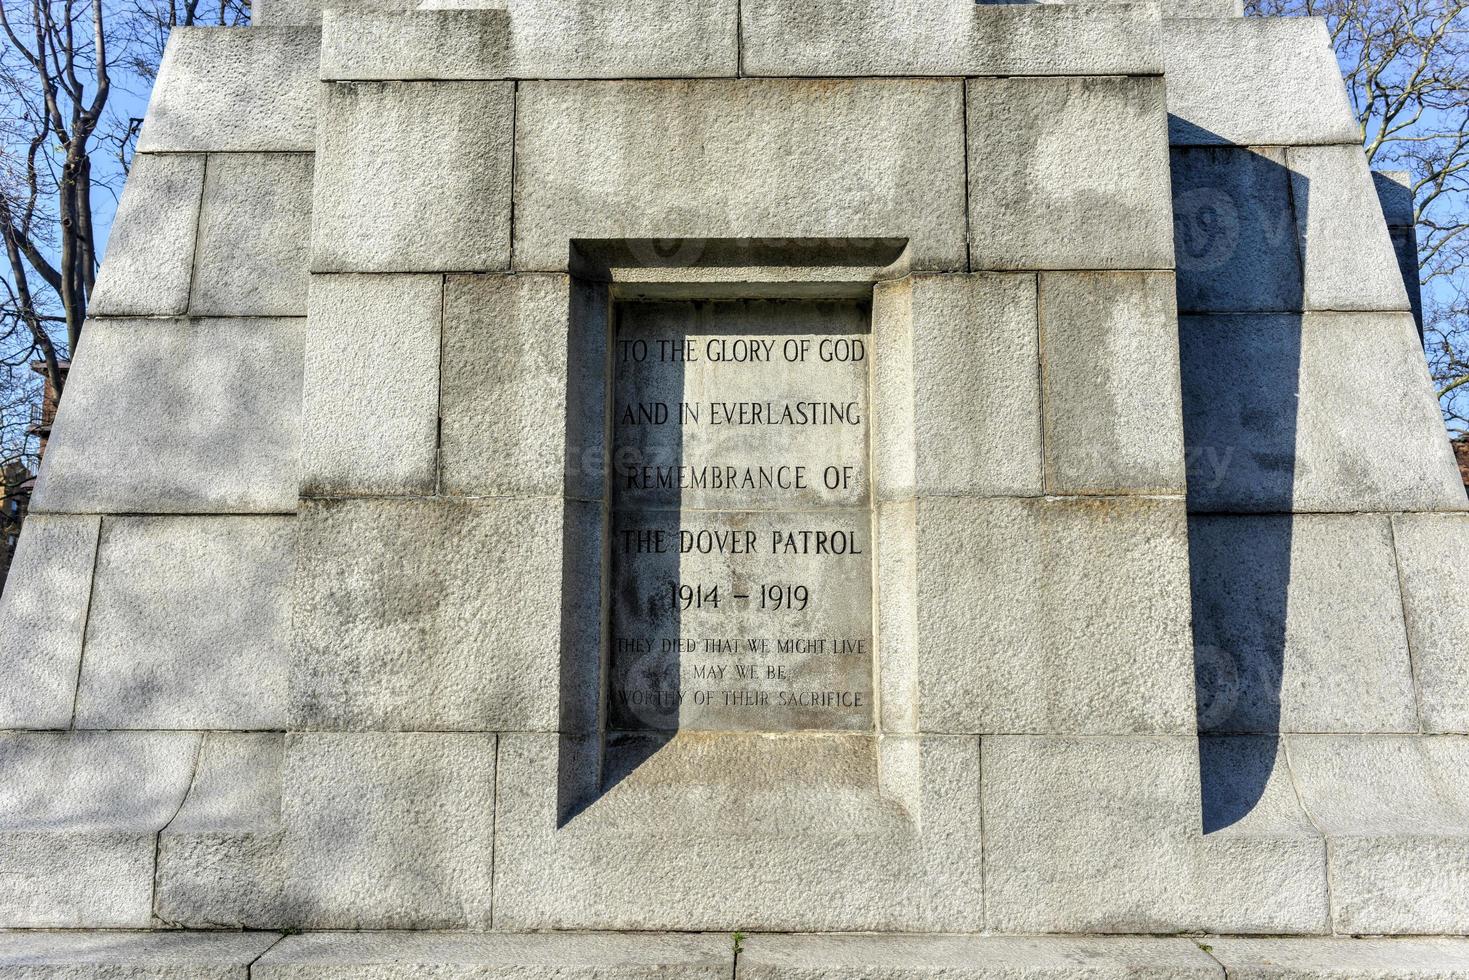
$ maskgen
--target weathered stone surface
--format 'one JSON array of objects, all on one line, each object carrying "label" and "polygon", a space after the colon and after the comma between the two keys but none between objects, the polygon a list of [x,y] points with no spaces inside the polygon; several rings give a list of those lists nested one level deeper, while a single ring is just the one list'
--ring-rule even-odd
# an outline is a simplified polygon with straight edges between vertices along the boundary
[{"label": "weathered stone surface", "polygon": [[109,517],[103,524],[76,709],[78,728],[272,729],[285,727],[289,637],[289,586],[294,555],[295,519],[287,516],[263,517]]},{"label": "weathered stone surface", "polygon": [[981,274],[971,275],[915,276],[877,286],[873,298],[873,403],[877,419],[872,428],[874,489],[881,499],[902,499],[916,494],[1039,495],[1041,491],[1041,421],[1035,276]]},{"label": "weathered stone surface", "polygon": [[301,485],[307,495],[347,495],[430,494],[435,490],[443,281],[439,276],[319,275],[312,277],[310,324],[305,343]]},{"label": "weathered stone surface", "polygon": [[229,928],[289,925],[283,898],[285,871],[280,803],[284,736],[279,733],[207,732],[195,776],[181,810],[159,836],[156,913],[162,922],[196,928]]},{"label": "weathered stone surface", "polygon": [[59,412],[32,504],[36,512],[170,513],[278,512],[295,510],[303,319],[207,319],[199,320],[99,320],[88,324],[71,370],[65,402]]},{"label": "weathered stone surface", "polygon": [[37,514],[27,519],[9,570],[0,612],[0,659],[7,680],[0,688],[0,728],[67,728],[72,720],[100,523],[97,517]]},{"label": "weathered stone surface", "polygon": [[1321,837],[1299,802],[1291,772],[1284,739],[1274,735],[1202,735],[1199,739],[1199,780],[1202,803],[1202,828],[1207,840],[1227,844],[1231,838],[1264,838],[1283,835],[1300,838]]},{"label": "weathered stone surface", "polygon": [[1183,432],[1178,374],[1178,344],[1173,275],[1166,273],[1043,273],[1039,278],[1044,396],[1046,492],[1054,494],[1185,493]]},{"label": "weathered stone surface", "polygon": [[207,167],[189,312],[199,316],[301,316],[306,314],[313,154],[278,153],[260,154],[210,154]]},{"label": "weathered stone surface", "polygon": [[1173,262],[1163,81],[1155,77],[1100,78],[984,78],[968,80],[968,158],[984,163],[969,169],[970,266],[975,269],[1171,269]]},{"label": "weathered stone surface", "polygon": [[1189,503],[1191,511],[1336,511],[1463,510],[1467,503],[1436,404],[1411,314],[1351,314],[1319,313],[1305,315],[1180,317],[1180,342],[1185,434],[1189,455]]},{"label": "weathered stone surface", "polygon": [[874,79],[846,81],[766,80],[524,83],[518,94],[515,267],[528,270],[566,269],[570,238],[908,238],[914,270],[964,268],[962,101],[959,84],[951,80]]},{"label": "weathered stone surface", "polygon": [[106,260],[98,275],[89,310],[95,316],[130,315],[179,315],[187,311],[195,252],[196,233],[205,178],[204,155],[136,153],[107,239]]},{"label": "weathered stone surface", "polygon": [[1284,148],[1206,147],[1176,147],[1171,150],[1175,252],[1178,306],[1181,312],[1296,312],[1302,309],[1301,271]]},{"label": "weathered stone surface", "polygon": [[507,268],[510,256],[511,150],[515,95],[511,83],[471,82],[363,82],[329,84],[323,88],[312,225],[312,270],[319,272],[395,272],[478,271]]},{"label": "weathered stone surface", "polygon": [[450,928],[487,929],[491,923],[491,884],[496,803],[496,735],[471,733],[308,733],[287,735],[282,806],[286,835],[287,895],[297,922],[311,928]]},{"label": "weathered stone surface", "polygon": [[252,975],[260,980],[325,980],[353,978],[384,980],[422,976],[428,972],[444,980],[512,976],[518,980],[589,980],[594,977],[610,980],[728,980],[734,955],[728,936],[638,934],[630,935],[586,933],[451,935],[359,933],[350,935],[297,935],[279,945],[252,967]]},{"label": "weathered stone surface", "polygon": [[608,319],[610,314],[605,286],[584,283],[564,275],[523,275],[449,278],[445,291],[442,367],[440,466],[443,493],[454,494],[558,494],[600,499],[606,470],[605,447]]},{"label": "weathered stone surface", "polygon": [[171,30],[138,144],[139,152],[216,151],[310,151],[314,148],[320,30],[300,27],[200,28],[184,27]]},{"label": "weathered stone surface", "polygon": [[565,504],[558,498],[463,501],[333,501],[308,503],[302,507],[294,612],[295,629],[291,689],[292,728],[589,731],[595,719],[602,544],[599,507],[593,504]]},{"label": "weathered stone surface", "polygon": [[1198,756],[1194,737],[1070,737],[988,736],[983,739],[983,790],[987,926],[999,932],[1322,932],[1328,927],[1325,855],[1320,837],[1292,822],[1276,826],[1254,825],[1251,833],[1201,837]]},{"label": "weathered stone surface", "polygon": [[1190,553],[1200,728],[1207,731],[1269,733],[1286,732],[1416,731],[1418,727],[1410,663],[1388,517],[1384,515],[1300,515],[1290,516],[1219,516],[1190,518]]},{"label": "weathered stone surface", "polygon": [[1243,0],[1163,0],[1162,9],[1164,19],[1211,17],[1243,17],[1245,13]]},{"label": "weathered stone surface", "polygon": [[193,733],[9,733],[0,734],[0,821],[0,922],[12,927],[133,928],[149,926],[151,919],[156,835],[177,812],[190,782],[201,736]]},{"label": "weathered stone surface", "polygon": [[1426,731],[1469,733],[1469,664],[1463,655],[1465,637],[1469,635],[1469,606],[1455,597],[1469,596],[1469,515],[1437,515],[1407,514],[1393,516],[1393,534],[1405,616],[1416,678],[1422,724]]},{"label": "weathered stone surface", "polygon": [[1332,906],[1335,931],[1349,934],[1462,934],[1469,930],[1469,792],[1461,777],[1469,763],[1469,741],[1459,737],[1318,735],[1289,737],[1288,749],[1302,804],[1331,843]]},{"label": "weathered stone surface", "polygon": [[735,976],[741,980],[840,980],[859,976],[866,980],[1033,980],[1085,976],[1099,980],[1143,980],[1223,980],[1219,966],[1192,941],[1172,939],[968,936],[912,936],[758,935],[747,940]]},{"label": "weathered stone surface", "polygon": [[467,9],[413,9],[411,3],[408,10],[390,11],[349,7],[317,12],[323,26],[320,73],[323,80],[489,80],[513,77],[510,67],[510,17],[504,7]]},{"label": "weathered stone surface", "polygon": [[1140,3],[1021,5],[991,4],[909,4],[875,0],[846,4],[791,4],[773,0],[754,0],[742,4],[742,66],[746,74],[784,76],[913,75],[1160,75],[1162,64],[1156,8]]},{"label": "weathered stone surface", "polygon": [[1150,499],[1036,500],[937,498],[919,501],[917,512],[917,628],[921,730],[945,732],[1052,732],[1059,733],[1194,732],[1187,590],[1187,547],[1182,500]]},{"label": "weathered stone surface", "polygon": [[1461,980],[1469,976],[1469,943],[1461,939],[1381,939],[1331,938],[1255,939],[1230,937],[1207,938],[1211,955],[1225,967],[1229,980],[1407,980]]},{"label": "weathered stone surface", "polygon": [[248,980],[249,965],[281,938],[273,933],[197,933],[82,931],[60,932],[20,931],[0,933],[0,976],[29,980],[94,980],[125,977],[129,980]]},{"label": "weathered stone surface", "polygon": [[[502,735],[500,801],[496,830],[496,924],[498,928],[743,929],[973,931],[982,924],[977,739],[941,737],[875,739],[849,735],[752,735],[681,734],[668,743],[652,735],[613,738],[604,764],[597,744],[563,741],[553,734]],[[792,869],[835,868],[841,873],[792,873]]]},{"label": "weathered stone surface", "polygon": [[1175,145],[1225,144],[1250,145],[1360,144],[1360,134],[1348,102],[1323,18],[1227,18],[1169,19],[1164,55],[1168,102],[1170,141]]},{"label": "weathered stone surface", "polygon": [[1292,199],[1304,271],[1304,310],[1406,310],[1410,308],[1363,151],[1354,146],[1299,146],[1287,148]]},{"label": "weathered stone surface", "polygon": [[1413,225],[1416,221],[1415,214],[1416,208],[1412,188],[1413,180],[1410,172],[1401,170],[1389,171],[1374,171],[1371,175],[1379,206],[1386,223],[1390,228]]}]

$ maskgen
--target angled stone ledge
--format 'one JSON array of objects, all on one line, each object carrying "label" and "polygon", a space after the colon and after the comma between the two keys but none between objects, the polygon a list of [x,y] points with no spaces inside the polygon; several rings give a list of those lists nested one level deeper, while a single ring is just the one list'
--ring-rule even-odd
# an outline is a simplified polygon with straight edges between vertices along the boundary
[{"label": "angled stone ledge", "polygon": [[1169,19],[1164,54],[1169,120],[1169,140],[1175,145],[1245,145],[1360,144],[1361,135],[1349,105],[1324,20],[1304,17],[1238,18]]},{"label": "angled stone ledge", "polygon": [[31,507],[34,512],[103,513],[278,513],[296,510],[303,318],[289,319],[99,320],[87,324],[69,378],[66,398],[58,414]]},{"label": "angled stone ledge", "polygon": [[205,156],[197,154],[163,154],[138,152],[134,157],[107,241],[106,260],[98,274],[89,309],[94,316],[179,315],[187,311],[194,262],[197,227],[205,180]]},{"label": "angled stone ledge", "polygon": [[6,683],[0,686],[0,728],[66,728],[72,722],[84,632],[92,586],[100,523],[99,517],[37,514],[27,518],[10,567],[0,611],[0,661],[5,664]]},{"label": "angled stone ledge", "polygon": [[1420,715],[1425,732],[1469,733],[1469,664],[1464,656],[1465,637],[1469,635],[1469,605],[1462,600],[1469,592],[1469,515],[1427,515],[1406,514],[1393,516],[1393,537],[1401,582],[1403,605],[1418,691]]},{"label": "angled stone ledge", "polygon": [[137,148],[141,152],[234,151],[312,151],[315,144],[317,69],[321,30],[309,27],[180,27],[170,33]]},{"label": "angled stone ledge", "polygon": [[1256,939],[1232,937],[1211,937],[1199,940],[1210,945],[1210,954],[1226,969],[1228,977],[1245,980],[1393,980],[1428,977],[1455,980],[1469,975],[1469,941],[1458,939],[1401,939],[1331,938]]},{"label": "angled stone ledge", "polygon": [[1163,81],[1157,77],[1025,78],[968,79],[968,158],[985,164],[969,168],[969,256],[972,269],[1172,269],[1173,253]]},{"label": "angled stone ledge", "polygon": [[980,3],[904,3],[893,0],[866,0],[845,4],[794,4],[777,0],[751,0],[742,4],[742,66],[746,74],[776,76],[943,75],[951,76],[1018,75],[1129,75],[1162,74],[1162,58],[1157,6],[1140,3],[1012,5]]},{"label": "angled stone ledge", "polygon": [[96,931],[72,930],[61,932],[16,931],[0,933],[0,976],[38,980],[100,980],[124,976],[132,980],[249,980],[251,964],[282,937],[273,933],[207,933]]}]

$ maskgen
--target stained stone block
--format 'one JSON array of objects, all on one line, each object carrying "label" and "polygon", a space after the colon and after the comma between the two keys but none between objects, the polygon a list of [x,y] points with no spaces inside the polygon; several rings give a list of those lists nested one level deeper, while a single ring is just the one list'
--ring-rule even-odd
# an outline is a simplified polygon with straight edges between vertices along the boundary
[{"label": "stained stone block", "polygon": [[1317,827],[1331,840],[1334,927],[1336,932],[1355,934],[1462,934],[1469,930],[1469,793],[1461,777],[1469,763],[1469,743],[1456,736],[1291,736],[1288,747],[1301,801]]},{"label": "stained stone block", "polygon": [[1462,939],[1393,939],[1323,938],[1259,939],[1228,937],[1209,938],[1210,954],[1225,967],[1229,978],[1243,980],[1396,980],[1400,978],[1437,978],[1455,980],[1469,975],[1469,943]]},{"label": "stained stone block", "polygon": [[491,883],[496,802],[496,735],[473,733],[316,733],[287,735],[282,805],[286,836],[287,895],[297,921],[310,928],[487,929],[491,923]]},{"label": "stained stone block", "polygon": [[962,100],[958,83],[951,80],[870,79],[847,81],[760,80],[621,82],[529,82],[520,87],[517,106],[516,213],[515,267],[527,270],[562,270],[568,265],[568,239],[661,238],[908,238],[914,270],[961,269],[964,263]]},{"label": "stained stone block", "polygon": [[1348,314],[1317,313],[1304,315],[1180,317],[1180,344],[1186,445],[1189,453],[1189,503],[1191,511],[1335,511],[1464,510],[1466,499],[1442,425],[1413,320],[1409,313]]},{"label": "stained stone block", "polygon": [[1298,146],[1287,149],[1294,212],[1304,271],[1304,310],[1410,310],[1408,300],[1366,160],[1361,148],[1354,146]]},{"label": "stained stone block", "polygon": [[1382,515],[1300,515],[1290,516],[1219,516],[1190,518],[1190,550],[1200,728],[1206,731],[1259,733],[1296,732],[1416,731],[1418,724],[1389,519]]},{"label": "stained stone block", "polygon": [[310,495],[347,495],[430,494],[434,491],[439,418],[439,384],[443,282],[440,276],[316,275],[311,279],[311,328],[306,335],[301,479],[303,492]]},{"label": "stained stone block", "polygon": [[379,980],[431,974],[444,980],[513,976],[517,980],[564,980],[595,977],[610,980],[728,980],[734,955],[728,937],[679,934],[618,935],[593,933],[442,935],[392,933],[314,934],[294,936],[279,945],[252,967],[252,976],[261,980]]},{"label": "stained stone block", "polygon": [[1225,18],[1169,19],[1164,48],[1170,140],[1173,145],[1262,145],[1347,144],[1359,147],[1361,136],[1346,95],[1323,18]]},{"label": "stained stone block", "polygon": [[330,84],[323,87],[312,227],[312,270],[318,272],[395,272],[478,271],[507,268],[510,256],[511,150],[515,98],[511,83],[471,82],[363,82]]},{"label": "stained stone block", "polygon": [[596,716],[595,685],[599,667],[601,519],[597,504],[565,504],[558,498],[463,501],[332,501],[303,504],[294,603],[295,633],[290,691],[292,728],[588,731]]},{"label": "stained stone block", "polygon": [[[1198,757],[1194,737],[1041,737],[1008,735],[983,738],[986,906],[988,929],[1001,932],[1321,932],[1327,929],[1326,857],[1320,837],[1294,820],[1256,824],[1248,834],[1201,836]],[[1269,813],[1285,812],[1274,800],[1265,806]]]},{"label": "stained stone block", "polygon": [[440,461],[442,491],[451,494],[560,494],[597,499],[602,496],[605,467],[606,361],[609,311],[605,286],[584,283],[564,275],[522,275],[449,278],[446,289],[442,373]]},{"label": "stained stone block", "polygon": [[1181,312],[1296,312],[1302,309],[1301,269],[1283,147],[1173,147],[1171,154],[1178,306]]},{"label": "stained stone block", "polygon": [[934,737],[876,739],[850,735],[761,735],[684,733],[669,741],[654,735],[623,736],[610,740],[604,761],[597,743],[563,741],[553,734],[502,735],[500,797],[496,828],[496,926],[507,929],[845,930],[974,931],[982,925],[977,739]]},{"label": "stained stone block", "polygon": [[252,154],[211,154],[208,160],[189,312],[199,316],[301,316],[306,314],[313,155],[288,153]]},{"label": "stained stone block", "polygon": [[193,151],[312,151],[315,144],[317,66],[321,31],[307,27],[225,28],[180,27],[170,33],[138,144],[139,153]]},{"label": "stained stone block", "polygon": [[1393,534],[1405,615],[1418,692],[1420,713],[1425,731],[1469,733],[1469,664],[1463,656],[1465,636],[1469,636],[1469,606],[1460,600],[1469,593],[1469,515],[1394,515]]},{"label": "stained stone block", "polygon": [[159,837],[156,911],[162,922],[196,928],[246,928],[289,924],[284,903],[285,867],[281,818],[281,784],[284,735],[277,733],[210,732],[205,735],[195,777],[181,809]]},{"label": "stained stone block", "polygon": [[12,927],[31,928],[59,927],[146,928],[151,922],[156,836],[179,809],[189,785],[201,737],[193,733],[9,733],[0,734],[0,770],[6,774],[0,785],[0,922]]},{"label": "stained stone block", "polygon": [[1194,718],[1187,594],[1187,548],[1182,501],[1161,499],[1034,500],[935,498],[919,501],[917,511],[917,624],[921,730],[945,732],[1053,732],[1057,733],[1194,732]]},{"label": "stained stone block", "polygon": [[323,80],[488,80],[514,77],[510,69],[510,18],[506,8],[444,9],[414,9],[411,3],[402,12],[346,7],[318,12],[323,26],[320,73]]},{"label": "stained stone block", "polygon": [[1039,282],[1044,396],[1046,491],[1054,494],[1185,493],[1183,432],[1178,374],[1178,346],[1173,275],[1166,273],[1043,273]]},{"label": "stained stone block", "polygon": [[911,4],[872,0],[848,4],[790,4],[772,0],[742,3],[742,66],[745,74],[784,76],[909,75],[1160,75],[1162,62],[1156,9],[1144,4],[1120,3],[1106,5]]},{"label": "stained stone block", "polygon": [[973,275],[916,276],[877,286],[873,298],[873,399],[878,422],[872,428],[875,486],[880,499],[901,499],[916,494],[1039,495],[1041,491],[1041,424],[1035,276],[981,274]]},{"label": "stained stone block", "polygon": [[85,728],[273,729],[285,727],[289,632],[289,584],[294,554],[295,520],[289,516],[272,517],[108,517],[102,529],[81,680],[77,695],[77,727]]},{"label": "stained stone block", "polygon": [[0,976],[38,980],[96,980],[100,978],[126,977],[130,980],[249,980],[250,964],[281,938],[274,933],[207,933],[88,931],[70,930],[62,932],[24,931],[0,932]]},{"label": "stained stone block", "polygon": [[97,517],[35,514],[27,519],[10,567],[0,611],[0,661],[5,664],[6,683],[0,686],[0,728],[66,728],[72,720],[88,603],[90,597],[100,521]]},{"label": "stained stone block", "polygon": [[107,240],[106,261],[98,275],[88,310],[95,316],[132,315],[179,315],[187,311],[195,252],[196,232],[205,178],[205,156],[192,154],[155,154],[135,153]]},{"label": "stained stone block", "polygon": [[1146,978],[1162,980],[1221,980],[1220,966],[1189,939],[1170,939],[974,936],[915,936],[758,935],[748,939],[738,961],[737,980],[843,980],[859,976],[867,980],[1032,980],[1071,978],[1081,975],[1098,980]]},{"label": "stained stone block", "polygon": [[984,161],[984,166],[969,168],[970,265],[976,269],[1162,269],[1173,267],[1163,81],[1155,77],[1061,78],[985,78],[968,80],[968,146],[970,159]]}]

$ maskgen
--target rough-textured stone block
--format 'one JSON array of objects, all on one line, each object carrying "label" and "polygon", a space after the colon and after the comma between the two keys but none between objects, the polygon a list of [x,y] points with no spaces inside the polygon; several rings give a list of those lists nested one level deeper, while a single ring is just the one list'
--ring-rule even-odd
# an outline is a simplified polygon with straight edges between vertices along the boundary
[{"label": "rough-textured stone block", "polygon": [[1039,300],[1044,394],[1046,492],[1056,494],[1185,493],[1183,432],[1178,374],[1178,345],[1173,276],[1167,273],[1047,273],[1040,275]]},{"label": "rough-textured stone block", "polygon": [[878,285],[873,297],[873,400],[879,423],[873,426],[874,485],[881,499],[900,499],[919,494],[1039,495],[1041,491],[1041,421],[1035,277],[1028,275],[968,275],[918,276]]},{"label": "rough-textured stone block", "polygon": [[156,836],[180,808],[191,779],[201,737],[193,733],[3,733],[0,738],[0,835],[0,924],[16,927],[147,927],[151,923]]},{"label": "rough-textured stone block", "polygon": [[1193,732],[1194,721],[1187,585],[1187,544],[1182,500],[1104,498],[1093,500],[920,499],[917,512],[917,628],[921,731],[1054,733]]},{"label": "rough-textured stone block", "polygon": [[173,151],[309,151],[314,149],[317,77],[320,30],[300,27],[200,28],[183,27],[171,30],[138,144],[141,153]]},{"label": "rough-textured stone block", "polygon": [[684,734],[666,743],[652,734],[613,738],[603,761],[599,746],[535,734],[502,735],[500,801],[496,830],[496,926],[513,929],[544,928],[973,931],[981,926],[978,742],[973,738],[843,736]]},{"label": "rough-textured stone block", "polygon": [[1194,737],[1089,737],[986,736],[983,740],[983,790],[987,926],[999,932],[1156,932],[1195,931],[1292,933],[1326,931],[1327,899],[1324,846],[1318,836],[1293,821],[1276,826],[1254,825],[1251,833],[1201,836],[1198,756]]},{"label": "rough-textured stone block", "polygon": [[526,82],[518,91],[515,264],[522,270],[559,270],[567,267],[570,238],[908,238],[914,270],[964,268],[962,97],[957,81],[875,79],[847,81]]},{"label": "rough-textured stone block", "polygon": [[1332,906],[1335,932],[1350,934],[1463,934],[1469,931],[1469,791],[1461,776],[1469,765],[1469,741],[1459,737],[1319,735],[1289,737],[1288,749],[1302,805],[1331,843]]},{"label": "rough-textured stone block", "polygon": [[1469,733],[1469,659],[1463,657],[1469,632],[1469,544],[1469,515],[1422,515],[1406,514],[1393,517],[1393,535],[1401,583],[1403,604],[1417,685],[1421,721],[1426,731]]},{"label": "rough-textured stone block", "polygon": [[1294,212],[1304,271],[1304,310],[1410,310],[1408,300],[1364,154],[1357,146],[1298,146],[1287,149]]},{"label": "rough-textured stone block", "polygon": [[1385,939],[1329,938],[1257,939],[1229,937],[1207,938],[1211,955],[1225,967],[1229,980],[1409,980],[1462,980],[1469,977],[1469,943],[1461,939]]},{"label": "rough-textured stone block", "polygon": [[260,980],[397,980],[431,973],[444,980],[499,977],[533,980],[728,980],[734,955],[728,936],[570,933],[552,934],[428,935],[361,933],[348,935],[301,935],[282,943],[252,968],[252,975]]},{"label": "rough-textured stone block", "polygon": [[1288,516],[1219,516],[1190,518],[1190,554],[1200,729],[1209,731],[1266,733],[1295,732],[1413,731],[1419,726],[1389,521],[1384,515],[1302,515]]},{"label": "rough-textured stone block", "polygon": [[1323,18],[1288,17],[1252,18],[1169,19],[1164,57],[1167,86],[1170,140],[1174,145],[1227,144],[1243,145],[1360,144],[1360,133],[1346,97],[1341,76]]},{"label": "rough-textured stone block", "polygon": [[78,728],[276,729],[285,727],[289,637],[289,586],[294,555],[295,518],[275,517],[108,517],[103,523],[76,710]]},{"label": "rough-textured stone block", "polygon": [[319,275],[312,277],[310,325],[306,340],[303,394],[302,492],[309,495],[398,494],[430,494],[435,490],[443,281],[439,276]]},{"label": "rough-textured stone block", "polygon": [[172,513],[294,511],[296,504],[303,319],[94,321],[88,325],[78,349],[33,500],[34,511]]},{"label": "rough-textured stone block", "polygon": [[739,959],[737,980],[845,980],[858,976],[866,980],[1034,980],[1085,977],[1106,980],[1223,980],[1219,965],[1190,940],[1174,939],[966,936],[882,936],[762,935],[749,938]]},{"label": "rough-textured stone block", "polygon": [[984,165],[969,167],[970,265],[976,269],[1160,269],[1173,267],[1163,80],[1155,77],[1101,78],[1018,78],[972,79],[968,83],[968,154]]},{"label": "rough-textured stone block", "polygon": [[284,736],[279,733],[210,732],[205,735],[196,774],[182,807],[159,837],[156,913],[162,922],[196,928],[233,928],[288,924],[283,896],[285,869],[280,803]]},{"label": "rough-textured stone block", "polygon": [[189,312],[198,316],[301,316],[306,314],[313,155],[291,153],[247,154],[211,154],[207,167]]},{"label": "rough-textured stone block", "polygon": [[83,931],[51,932],[0,932],[0,976],[17,980],[94,980],[126,977],[130,980],[249,980],[249,965],[281,938],[274,933],[194,933]]},{"label": "rough-textured stone block", "polygon": [[1392,171],[1372,171],[1371,175],[1379,206],[1388,227],[1410,226],[1416,223],[1416,206],[1413,193],[1413,178],[1409,171],[1396,170]]},{"label": "rough-textured stone block", "polygon": [[443,492],[450,494],[562,494],[596,499],[602,496],[605,467],[606,361],[609,309],[604,285],[583,283],[564,275],[523,275],[449,278],[444,302],[440,466]]},{"label": "rough-textured stone block", "polygon": [[1300,264],[1284,148],[1204,147],[1176,147],[1171,150],[1175,252],[1178,306],[1181,312],[1297,312],[1303,308]]},{"label": "rough-textured stone block", "polygon": [[298,923],[314,928],[450,928],[487,929],[491,923],[491,883],[496,802],[496,735],[463,733],[314,733],[287,735],[282,807],[286,831],[287,895]]},{"label": "rough-textured stone block", "polygon": [[510,260],[511,151],[515,96],[511,83],[471,82],[365,82],[328,84],[323,89],[312,224],[312,270],[320,272],[392,272],[479,271],[507,268]]},{"label": "rough-textured stone block", "polygon": [[942,3],[917,4],[878,0],[841,4],[794,4],[773,0],[753,0],[742,4],[742,66],[746,74],[784,76],[911,75],[1160,75],[1162,64],[1156,8],[1135,3],[1030,5]]},{"label": "rough-textured stone block", "polygon": [[107,239],[106,260],[98,275],[89,310],[95,316],[128,315],[179,315],[187,311],[194,260],[196,233],[205,178],[204,155],[136,153]]},{"label": "rough-textured stone block", "polygon": [[1189,503],[1191,511],[1335,511],[1464,510],[1467,502],[1442,423],[1412,317],[1408,313],[1348,314],[1318,313],[1305,315],[1180,317],[1180,344],[1185,433],[1189,464]]},{"label": "rough-textured stone block", "polygon": [[593,504],[565,504],[558,498],[464,501],[335,501],[306,504],[302,510],[294,614],[295,629],[291,697],[293,727],[434,730],[588,730],[595,718],[602,543],[599,507]]},{"label": "rough-textured stone block", "polygon": [[91,592],[100,521],[97,517],[37,514],[27,519],[10,567],[0,608],[0,662],[7,680],[0,688],[0,728],[66,728],[73,716],[86,615]]}]

